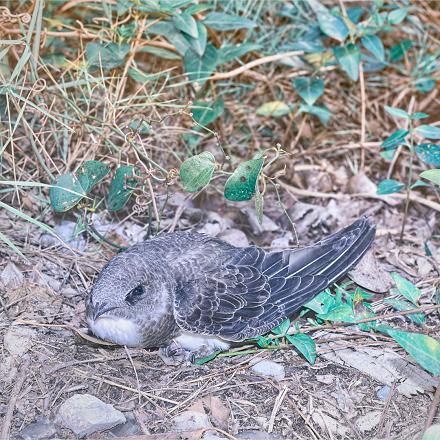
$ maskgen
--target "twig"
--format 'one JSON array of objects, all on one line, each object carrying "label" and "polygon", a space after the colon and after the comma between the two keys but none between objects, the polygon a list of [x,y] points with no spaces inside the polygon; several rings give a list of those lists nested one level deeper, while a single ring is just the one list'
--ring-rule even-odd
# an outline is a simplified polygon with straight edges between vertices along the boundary
[{"label": "twig", "polygon": [[386,399],[384,407],[381,416],[378,429],[378,435],[381,436],[385,421],[386,421],[386,417],[394,392],[396,388],[396,382],[394,381],[391,386],[390,390]]},{"label": "twig", "polygon": [[[278,179],[278,183],[289,192],[298,195],[306,197],[322,198],[347,199],[351,197],[360,198],[370,198],[384,201],[386,203],[390,203],[387,201],[394,199],[406,200],[406,194],[395,194],[384,196],[382,196],[370,193],[357,193],[353,194],[335,193],[328,193],[306,190],[294,187]],[[425,199],[410,192],[410,200],[419,203],[437,211],[440,212],[440,204],[431,200]]]},{"label": "twig", "polygon": [[288,390],[288,389],[285,385],[280,391],[277,397],[276,397],[272,412],[270,418],[267,431],[270,433],[273,431],[275,420],[276,415],[279,410]]},{"label": "twig", "polygon": [[366,100],[365,85],[363,68],[362,61],[359,64],[359,77],[360,81],[361,99],[361,135],[360,139],[361,151],[361,162],[360,167],[362,171],[365,166],[365,150],[364,146],[366,134]]},{"label": "twig", "polygon": [[425,423],[424,430],[425,431],[432,425],[434,418],[440,403],[440,378],[439,381],[433,400],[429,409],[427,419]]},{"label": "twig", "polygon": [[305,53],[302,51],[292,51],[264,57],[252,61],[240,67],[228,72],[221,73],[217,73],[211,76],[208,80],[219,80],[228,79],[236,76],[259,65],[276,61],[286,58],[296,56],[300,56]]},{"label": "twig", "polygon": [[9,440],[9,432],[16,403],[21,389],[25,381],[28,376],[28,361],[21,363],[20,371],[17,378],[15,379],[15,383],[11,392],[6,413],[4,417],[1,431],[0,436],[2,440]]}]

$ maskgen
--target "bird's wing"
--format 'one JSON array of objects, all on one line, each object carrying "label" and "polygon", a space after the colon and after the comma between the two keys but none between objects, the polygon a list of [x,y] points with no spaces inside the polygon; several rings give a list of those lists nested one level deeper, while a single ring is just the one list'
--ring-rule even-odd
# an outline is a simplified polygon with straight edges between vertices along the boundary
[{"label": "bird's wing", "polygon": [[225,339],[237,341],[263,334],[279,324],[303,305],[347,272],[362,256],[371,243],[374,236],[374,226],[365,218],[314,245],[303,249],[269,253],[255,247],[234,250],[233,255],[216,268],[199,274],[195,279],[180,282],[174,296],[174,313],[177,324],[183,329],[191,332],[218,336]]}]

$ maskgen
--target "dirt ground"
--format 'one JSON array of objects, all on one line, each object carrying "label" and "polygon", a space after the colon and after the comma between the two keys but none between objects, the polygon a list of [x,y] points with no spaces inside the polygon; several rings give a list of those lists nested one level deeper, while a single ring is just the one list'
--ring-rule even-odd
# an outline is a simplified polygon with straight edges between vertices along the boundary
[{"label": "dirt ground", "polygon": [[[154,351],[99,346],[81,338],[72,330],[84,327],[84,298],[100,268],[112,253],[90,241],[86,251],[71,252],[32,227],[0,213],[1,225],[11,231],[12,238],[26,242],[28,261],[26,265],[4,246],[0,248],[0,274],[11,261],[19,271],[8,282],[16,285],[2,288],[2,309],[0,313],[0,350],[1,362],[0,393],[0,414],[9,426],[12,439],[22,439],[29,425],[46,420],[50,427],[47,438],[75,439],[75,434],[57,423],[58,408],[73,394],[91,394],[124,413],[128,421],[123,425],[87,436],[92,439],[105,439],[117,436],[134,439],[202,438],[299,439],[420,439],[437,382],[413,363],[407,354],[388,337],[364,332],[355,326],[312,333],[318,347],[318,359],[312,367],[292,349],[274,351],[262,350],[254,354],[220,358],[201,366],[166,366]],[[437,260],[440,256],[440,239],[432,234],[434,217],[420,206],[411,213],[403,244],[397,244],[401,214],[397,208],[387,203],[347,197],[343,200],[325,200],[315,206],[316,198],[291,204],[290,211],[304,245],[352,220],[362,212],[372,215],[378,224],[377,237],[373,252],[377,266],[367,268],[371,279],[381,277],[392,269],[415,281],[423,292],[422,305],[433,304],[435,288],[439,280]],[[223,207],[222,218],[229,218],[234,225],[245,233],[250,241],[269,247],[273,239],[284,237],[288,228],[283,225],[283,215],[274,208],[267,212],[279,229],[256,234],[248,217],[238,216],[236,209]],[[376,371],[365,372],[362,365],[351,364],[350,358],[336,358],[341,350],[348,355],[387,353],[402,361],[390,377],[387,365],[376,362]],[[176,419],[194,411],[209,421],[207,427],[176,435]],[[259,375],[251,367],[263,358],[284,366],[285,378],[280,380]],[[205,212],[195,229],[212,230],[224,227],[219,219]],[[439,338],[438,311],[429,315],[421,331]],[[193,206],[178,220],[178,228],[189,228],[197,206]],[[383,302],[383,294],[375,294],[372,308],[383,313],[392,309]],[[406,317],[391,320],[400,329],[416,328]],[[315,213],[323,207],[328,215],[317,217]],[[428,244],[434,256],[428,258],[424,248]],[[17,227],[11,229],[12,219]]]}]

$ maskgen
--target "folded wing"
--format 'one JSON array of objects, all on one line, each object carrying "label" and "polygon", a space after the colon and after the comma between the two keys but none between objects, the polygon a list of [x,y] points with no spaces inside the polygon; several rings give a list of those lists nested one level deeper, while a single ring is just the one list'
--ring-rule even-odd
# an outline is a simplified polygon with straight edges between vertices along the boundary
[{"label": "folded wing", "polygon": [[174,312],[177,323],[184,330],[196,333],[215,335],[228,340],[238,341],[263,334],[278,325],[316,295],[342,277],[359,261],[374,239],[375,227],[367,218],[362,218],[351,225],[313,245],[302,249],[268,253],[257,247],[251,247],[234,250],[231,257],[217,268],[202,274],[195,279],[180,283],[176,292],[174,304]]}]

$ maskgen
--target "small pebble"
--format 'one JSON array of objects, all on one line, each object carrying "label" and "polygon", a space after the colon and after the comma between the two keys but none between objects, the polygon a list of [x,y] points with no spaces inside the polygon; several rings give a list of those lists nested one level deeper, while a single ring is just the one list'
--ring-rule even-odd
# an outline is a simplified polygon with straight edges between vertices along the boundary
[{"label": "small pebble", "polygon": [[390,388],[387,384],[380,389],[378,390],[376,394],[379,399],[383,401],[385,401],[386,400],[388,396],[390,391]]},{"label": "small pebble", "polygon": [[261,376],[275,379],[277,381],[282,381],[285,377],[285,371],[284,366],[278,363],[268,360],[263,360],[251,366],[251,370]]}]

